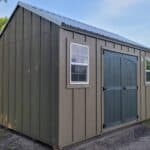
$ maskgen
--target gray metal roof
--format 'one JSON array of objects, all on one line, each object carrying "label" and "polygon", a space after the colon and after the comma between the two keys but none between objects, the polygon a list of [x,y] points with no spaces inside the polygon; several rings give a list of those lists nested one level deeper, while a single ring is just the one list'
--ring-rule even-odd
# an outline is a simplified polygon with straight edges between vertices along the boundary
[{"label": "gray metal roof", "polygon": [[52,22],[53,22],[58,25],[61,26],[64,24],[68,26],[69,26],[80,29],[86,31],[91,32],[95,34],[97,34],[101,36],[107,37],[121,42],[127,43],[133,45],[138,46],[145,49],[149,49],[143,45],[140,44],[136,42],[130,40],[117,34],[109,32],[99,28],[88,25],[84,23],[79,22],[69,18],[61,16],[51,12],[43,10],[22,2],[18,2],[18,5],[16,6],[20,6],[40,16]]}]

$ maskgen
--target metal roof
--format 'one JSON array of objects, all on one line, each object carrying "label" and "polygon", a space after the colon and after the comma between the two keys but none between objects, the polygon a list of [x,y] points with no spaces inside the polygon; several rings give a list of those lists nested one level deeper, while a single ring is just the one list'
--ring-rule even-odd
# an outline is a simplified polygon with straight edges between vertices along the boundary
[{"label": "metal roof", "polygon": [[94,34],[97,34],[101,36],[108,37],[108,38],[116,40],[122,42],[130,44],[141,48],[148,49],[147,47],[143,45],[128,39],[124,37],[114,33],[109,32],[99,28],[85,24],[86,23],[82,23],[78,21],[71,19],[70,18],[59,15],[45,10],[32,6],[23,2],[18,2],[17,8],[19,6],[20,6],[40,16],[60,26],[64,26],[62,25],[64,24],[71,27],[79,29],[90,32]]}]

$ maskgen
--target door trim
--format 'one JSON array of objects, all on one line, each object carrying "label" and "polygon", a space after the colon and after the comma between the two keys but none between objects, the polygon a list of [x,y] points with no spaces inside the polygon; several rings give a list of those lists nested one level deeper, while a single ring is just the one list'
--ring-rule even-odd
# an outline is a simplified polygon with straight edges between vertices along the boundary
[{"label": "door trim", "polygon": [[125,54],[131,56],[136,56],[137,58],[137,86],[140,87],[140,83],[139,78],[140,78],[139,73],[140,69],[139,68],[140,64],[139,59],[140,61],[139,57],[140,59],[140,53],[138,51],[134,53],[130,52],[125,52],[127,51],[117,49],[104,46],[102,46],[101,49],[101,56],[98,57],[102,57],[101,58],[102,69],[100,70],[101,72],[101,90],[100,88],[101,92],[101,105],[102,103],[101,108],[102,112],[101,116],[102,122],[101,120],[102,124],[101,129],[102,133],[105,132],[109,131],[129,125],[136,123],[140,121],[140,95],[139,91],[140,93],[140,88],[137,89],[137,115],[139,116],[138,119],[134,120],[130,122],[121,124],[107,128],[103,128],[104,120],[104,93],[103,89],[104,85],[104,51],[108,51],[116,53]]},{"label": "door trim", "polygon": [[138,56],[139,58],[139,52],[137,52],[135,51],[134,53],[129,51],[120,50],[120,49],[111,48],[106,46],[102,46],[102,50],[104,53],[105,50],[114,52],[122,54],[126,54],[132,56]]},{"label": "door trim", "polygon": [[107,128],[103,128],[103,133],[106,133],[114,130],[128,126],[141,122],[137,120],[132,120],[132,121],[125,123],[114,126]]}]

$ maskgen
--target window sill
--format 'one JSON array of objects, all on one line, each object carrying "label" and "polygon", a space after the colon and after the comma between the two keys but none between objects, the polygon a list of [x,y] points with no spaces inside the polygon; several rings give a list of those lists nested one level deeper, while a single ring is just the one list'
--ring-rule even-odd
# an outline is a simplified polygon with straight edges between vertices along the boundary
[{"label": "window sill", "polygon": [[150,82],[148,82],[144,84],[146,85],[144,86],[150,86]]},{"label": "window sill", "polygon": [[67,88],[89,88],[92,87],[88,84],[69,84],[68,83]]}]

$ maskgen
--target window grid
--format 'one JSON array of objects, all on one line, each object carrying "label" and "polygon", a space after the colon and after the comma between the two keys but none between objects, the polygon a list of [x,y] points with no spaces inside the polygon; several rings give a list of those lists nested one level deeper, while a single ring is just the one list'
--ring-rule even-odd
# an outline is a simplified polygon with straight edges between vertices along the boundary
[{"label": "window grid", "polygon": [[[89,47],[87,45],[83,45],[75,43],[71,43],[70,46],[70,84],[89,84]],[[74,52],[73,51],[72,45],[73,46],[79,46],[78,48],[80,49],[76,51],[78,51],[82,49],[82,48],[87,48],[87,52],[86,55],[88,56],[84,56],[84,54],[81,55],[82,52],[78,52],[81,54],[79,56],[78,53]],[[78,68],[78,70],[81,66],[81,68],[83,67],[87,67],[83,69],[87,70],[84,72],[86,73],[80,73],[79,69],[78,72],[74,73],[76,72],[72,72],[72,68],[73,66]],[[76,59],[72,60],[72,58],[76,58],[74,57],[82,57],[82,59],[84,58],[88,60],[84,61],[84,63],[78,62],[72,62],[76,60],[77,61],[82,60],[79,58],[80,59]],[[75,81],[71,80],[74,78],[75,80],[75,75],[77,75],[76,78],[77,76],[77,80]],[[85,78],[87,79],[83,81],[84,78]],[[74,54],[75,56],[72,55]],[[85,49],[84,50],[85,53]],[[88,63],[85,63],[86,62]]]},{"label": "window grid", "polygon": [[[145,61],[145,82],[146,84],[150,84],[150,69],[149,67],[150,63],[150,58],[146,58]],[[149,68],[149,69],[148,69],[148,68]]]}]

